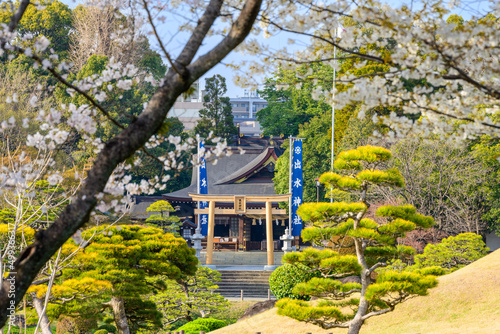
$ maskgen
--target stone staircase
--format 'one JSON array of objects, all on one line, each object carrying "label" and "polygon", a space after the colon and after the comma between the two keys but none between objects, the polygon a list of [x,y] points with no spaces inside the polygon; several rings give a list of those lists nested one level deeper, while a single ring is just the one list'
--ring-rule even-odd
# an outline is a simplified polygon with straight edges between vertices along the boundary
[{"label": "stone staircase", "polygon": [[[227,298],[241,298],[241,290],[243,290],[243,298],[255,298],[266,299],[268,298],[269,278],[272,272],[270,271],[247,271],[243,270],[239,271],[227,270],[221,270],[221,281],[217,283],[219,287],[219,289],[215,291]],[[276,298],[271,293],[271,300]]]},{"label": "stone staircase", "polygon": [[[267,253],[259,251],[238,252],[230,251],[217,251],[213,253],[213,265],[219,266],[250,265],[261,265],[263,266],[267,264]],[[283,252],[274,251],[274,264],[279,265],[281,264],[281,259],[283,255]],[[202,251],[200,255],[200,260],[201,264],[206,264],[206,252]]]}]

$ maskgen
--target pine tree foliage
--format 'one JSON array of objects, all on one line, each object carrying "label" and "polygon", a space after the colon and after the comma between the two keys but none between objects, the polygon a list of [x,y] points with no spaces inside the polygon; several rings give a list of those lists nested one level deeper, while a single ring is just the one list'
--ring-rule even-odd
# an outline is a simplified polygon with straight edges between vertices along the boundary
[{"label": "pine tree foliage", "polygon": [[60,314],[80,317],[85,316],[90,317],[103,308],[111,307],[110,301],[119,300],[119,309],[124,313],[119,315],[113,307],[116,325],[121,317],[125,319],[131,331],[135,332],[140,329],[145,329],[153,331],[161,327],[161,315],[154,302],[148,300],[144,296],[160,291],[165,288],[164,279],[181,280],[196,273],[198,261],[194,254],[194,250],[188,247],[184,239],[175,237],[171,234],[166,234],[158,228],[125,225],[117,226],[110,226],[104,225],[84,231],[81,235],[86,239],[94,235],[93,241],[73,260],[72,265],[64,270],[61,279],[63,283],[60,288],[70,287],[74,290],[93,279],[102,286],[101,294],[96,296],[89,293],[86,299],[78,298],[63,304],[53,311],[57,317]]},{"label": "pine tree foliage", "polygon": [[[383,164],[391,158],[391,151],[380,147],[364,146],[340,153],[333,166],[342,173],[327,172],[320,177],[320,181],[328,187],[360,195],[359,202],[305,203],[299,207],[298,213],[309,226],[302,231],[302,240],[324,245],[332,243],[339,246],[321,250],[310,248],[303,251],[286,254],[283,259],[284,263],[305,265],[311,271],[319,271],[321,276],[295,286],[292,292],[301,295],[312,295],[320,298],[319,302],[309,303],[303,301],[283,299],[278,302],[279,314],[318,325],[326,329],[336,327],[349,328],[349,334],[358,333],[364,321],[368,318],[394,310],[396,305],[414,296],[426,294],[428,289],[437,285],[435,275],[442,274],[442,270],[425,269],[410,271],[386,270],[376,273],[375,269],[387,266],[388,261],[414,254],[413,248],[396,244],[397,240],[416,228],[428,228],[434,224],[433,218],[418,214],[412,205],[397,206],[387,205],[377,209],[374,217],[367,217],[368,207],[367,193],[371,186],[404,187],[404,180],[397,169],[382,169]],[[354,247],[356,254],[341,254],[340,247]],[[357,276],[348,280],[342,280],[349,276]]]},{"label": "pine tree foliage", "polygon": [[195,274],[190,276],[185,276],[172,281],[167,276],[161,276],[166,285],[166,289],[152,295],[149,299],[155,303],[158,309],[162,314],[162,319],[163,329],[168,329],[169,326],[180,320],[192,321],[197,316],[205,317],[211,314],[229,308],[229,303],[223,296],[213,291],[218,289],[217,283],[220,279],[220,273],[211,269],[199,266]]},{"label": "pine tree foliage", "polygon": [[151,216],[146,219],[146,222],[150,222],[155,224],[162,228],[166,232],[172,233],[176,235],[180,225],[180,218],[176,216],[170,216],[170,212],[176,211],[168,201],[161,200],[153,203],[147,208],[147,212],[155,212]]}]

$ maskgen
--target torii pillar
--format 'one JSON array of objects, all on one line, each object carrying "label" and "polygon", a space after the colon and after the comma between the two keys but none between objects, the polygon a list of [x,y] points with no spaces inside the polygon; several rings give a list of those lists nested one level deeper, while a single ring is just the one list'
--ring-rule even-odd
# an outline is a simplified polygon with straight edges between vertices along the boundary
[{"label": "torii pillar", "polygon": [[272,202],[266,201],[265,205],[266,217],[266,230],[267,252],[267,264],[264,268],[264,270],[274,270],[276,266],[274,264],[274,245],[273,238],[272,215]]}]

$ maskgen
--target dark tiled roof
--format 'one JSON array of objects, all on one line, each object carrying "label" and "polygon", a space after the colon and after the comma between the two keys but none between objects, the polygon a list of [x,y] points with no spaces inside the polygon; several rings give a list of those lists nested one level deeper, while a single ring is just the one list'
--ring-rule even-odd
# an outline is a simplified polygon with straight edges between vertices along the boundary
[{"label": "dark tiled roof", "polygon": [[156,212],[147,212],[147,208],[156,201],[163,200],[163,197],[159,196],[133,196],[133,203],[130,208],[129,215],[130,213],[131,218],[138,219],[146,219],[150,216],[154,214],[160,214]]},{"label": "dark tiled roof", "polygon": [[[207,162],[208,194],[241,195],[275,195],[274,186],[271,179],[266,179],[250,182],[233,183],[234,182],[250,176],[261,168],[272,156],[275,160],[278,156],[276,147],[264,147],[256,145],[250,145],[241,148],[246,152],[243,154],[239,154],[238,147],[232,147],[233,155],[220,158],[215,165]],[[181,190],[163,195],[165,199],[173,201],[190,201],[189,193],[197,193],[197,184],[198,176],[195,168],[192,175],[192,181],[190,186]]]}]

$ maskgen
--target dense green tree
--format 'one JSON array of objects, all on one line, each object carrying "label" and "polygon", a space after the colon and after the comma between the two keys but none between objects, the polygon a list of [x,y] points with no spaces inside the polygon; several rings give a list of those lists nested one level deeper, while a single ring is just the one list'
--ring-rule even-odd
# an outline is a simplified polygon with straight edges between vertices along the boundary
[{"label": "dense green tree", "polygon": [[[38,6],[32,5],[27,8],[25,13],[19,23],[19,32],[22,36],[26,34],[32,34],[36,36],[44,36],[50,41],[55,52],[59,53],[60,57],[67,56],[70,41],[69,36],[72,26],[72,12],[69,6],[60,1],[47,1],[43,0],[38,3],[43,6],[43,10],[39,10]],[[9,23],[13,13],[8,9],[10,2],[3,2],[0,8],[0,23]]]},{"label": "dense green tree", "polygon": [[281,69],[271,78],[267,79],[265,88],[259,92],[260,96],[267,101],[267,107],[257,112],[257,118],[263,130],[263,134],[267,136],[274,135],[296,136],[299,132],[299,126],[309,121],[315,116],[322,115],[331,111],[331,106],[326,103],[324,97],[319,97],[313,98],[313,90],[319,86],[328,87],[332,85],[332,67],[319,63],[317,64],[305,65],[301,66],[295,70],[287,70]]},{"label": "dense green tree", "polygon": [[[303,170],[304,202],[309,202],[316,201],[317,190],[316,186],[315,179],[319,177],[323,171],[329,170],[330,166],[331,121],[331,114],[326,113],[312,118],[309,123],[300,126],[299,137],[304,138],[303,145]],[[287,148],[283,155],[279,157],[275,167],[276,173],[273,180],[274,182],[275,191],[280,194],[289,193],[289,144],[286,140],[283,146]],[[324,191],[321,187],[321,197],[324,197]]]},{"label": "dense green tree", "polygon": [[194,129],[194,132],[204,137],[207,137],[211,131],[215,136],[226,139],[232,134],[237,134],[237,129],[233,121],[232,109],[229,98],[224,96],[227,91],[226,82],[225,78],[217,74],[212,77],[206,79],[204,100],[203,104],[204,108],[199,111],[201,119]]},{"label": "dense green tree", "polygon": [[[319,250],[311,247],[301,252],[285,254],[283,261],[291,264],[300,263],[312,270],[321,271],[322,278],[313,278],[308,282],[299,284],[293,289],[293,293],[320,297],[320,301],[313,305],[303,301],[284,299],[278,302],[279,314],[287,315],[301,321],[311,322],[326,329],[335,327],[348,328],[348,334],[359,333],[362,324],[367,318],[393,311],[396,305],[414,296],[426,294],[428,289],[436,285],[437,281],[433,275],[443,271],[432,268],[411,272],[385,271],[373,279],[372,274],[376,269],[387,265],[387,260],[413,254],[414,250],[410,247],[397,245],[397,238],[404,237],[406,233],[417,228],[428,228],[434,223],[432,218],[418,214],[413,206],[382,206],[377,209],[375,215],[380,218],[375,220],[366,216],[370,204],[366,195],[371,187],[404,187],[404,180],[397,169],[379,169],[391,156],[391,152],[381,147],[365,146],[353,150],[342,152],[335,162],[335,169],[341,171],[341,175],[330,172],[322,175],[320,181],[329,187],[333,187],[359,195],[359,202],[309,203],[301,204],[298,213],[307,226],[302,232],[302,239],[318,244],[330,241],[334,238],[349,239],[342,247],[355,247],[355,255],[340,253],[331,249]],[[349,276],[358,276],[350,282],[340,280]]]},{"label": "dense green tree", "polygon": [[[132,182],[139,182],[143,179],[148,180],[154,179],[156,177],[161,177],[166,174],[170,176],[170,178],[165,184],[165,190],[158,190],[154,195],[159,195],[166,192],[173,192],[188,187],[191,182],[191,178],[192,174],[190,169],[186,169],[178,171],[173,170],[165,171],[162,163],[148,155],[144,154],[140,154],[143,163],[139,166],[133,166],[129,173],[132,177]],[[184,131],[184,126],[178,118],[170,117],[164,121],[164,128],[168,130],[169,135],[181,137],[184,141],[190,135]],[[148,151],[155,156],[160,156],[165,155],[170,151],[175,151],[175,144],[165,141],[161,145]],[[190,155],[185,154],[178,158],[178,161],[183,163],[186,167],[189,163]]]}]

